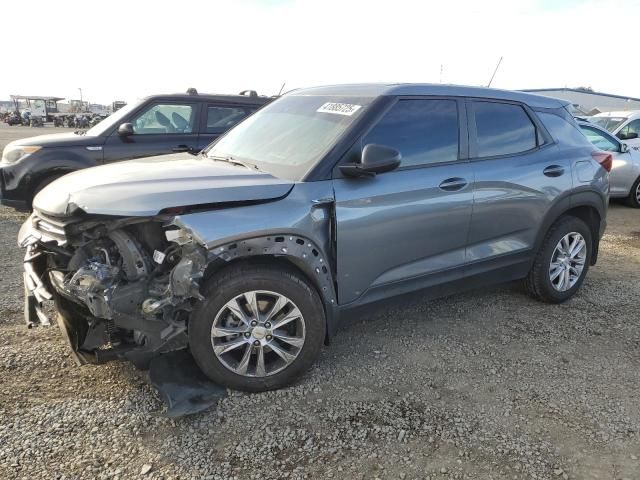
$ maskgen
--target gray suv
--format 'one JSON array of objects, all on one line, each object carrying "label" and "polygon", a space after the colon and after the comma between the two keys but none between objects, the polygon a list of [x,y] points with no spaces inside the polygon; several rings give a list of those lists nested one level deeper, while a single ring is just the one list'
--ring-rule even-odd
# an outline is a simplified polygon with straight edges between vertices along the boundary
[{"label": "gray suv", "polygon": [[188,348],[203,372],[217,384],[253,392],[287,386],[311,365],[324,343],[332,337],[344,311],[400,294],[420,291],[421,298],[448,293],[479,284],[524,279],[532,296],[556,304],[573,296],[597,258],[599,241],[606,225],[610,155],[596,150],[580,131],[563,101],[523,93],[442,85],[346,85],[299,90],[282,97],[239,124],[196,156],[180,154],[106,165],[71,173],[52,183],[35,198],[33,213],[20,230],[19,243],[25,249],[25,314],[28,324],[49,323],[42,303],[53,300],[62,330],[80,363],[126,358],[144,367],[156,355]]}]

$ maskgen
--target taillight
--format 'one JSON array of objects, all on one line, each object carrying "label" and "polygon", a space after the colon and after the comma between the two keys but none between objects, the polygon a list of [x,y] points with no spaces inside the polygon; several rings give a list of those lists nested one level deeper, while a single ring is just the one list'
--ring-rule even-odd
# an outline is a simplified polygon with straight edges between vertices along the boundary
[{"label": "taillight", "polygon": [[597,151],[592,152],[592,156],[607,172],[611,171],[613,163],[613,159],[612,154],[605,152]]}]

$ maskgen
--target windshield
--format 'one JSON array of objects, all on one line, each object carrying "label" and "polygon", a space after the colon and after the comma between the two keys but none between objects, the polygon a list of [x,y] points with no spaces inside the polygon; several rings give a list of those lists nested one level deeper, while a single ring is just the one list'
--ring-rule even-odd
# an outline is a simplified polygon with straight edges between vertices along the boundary
[{"label": "windshield", "polygon": [[590,121],[603,128],[611,132],[615,131],[620,125],[624,123],[627,119],[626,117],[591,117]]},{"label": "windshield", "polygon": [[354,97],[287,95],[263,108],[231,130],[219,140],[208,148],[205,153],[209,157],[233,159],[251,164],[278,177],[293,180],[300,180],[328,152],[351,125],[361,116],[373,99],[369,97]]},{"label": "windshield", "polygon": [[142,100],[126,105],[109,116],[88,130],[87,129],[86,135],[91,136],[101,136],[115,126],[120,123],[122,119],[141,104]]}]

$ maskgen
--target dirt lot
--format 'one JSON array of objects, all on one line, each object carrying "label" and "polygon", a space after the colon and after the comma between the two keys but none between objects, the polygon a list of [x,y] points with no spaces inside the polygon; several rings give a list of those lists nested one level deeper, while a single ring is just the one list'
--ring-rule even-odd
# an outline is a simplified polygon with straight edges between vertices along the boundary
[{"label": "dirt lot", "polygon": [[[640,320],[637,306],[640,260],[640,212],[613,203],[598,265],[591,269],[580,293],[565,305],[553,306],[536,302],[525,295],[519,285],[508,285],[435,301],[380,308],[375,314],[348,318],[340,334],[298,385],[281,391],[262,394],[232,393],[209,412],[173,421],[162,416],[163,405],[154,390],[144,382],[144,374],[123,363],[75,368],[56,327],[28,330],[22,324],[21,252],[14,242],[24,216],[3,208],[0,212],[0,479],[66,478],[180,478],[274,478],[525,479],[640,479]],[[17,137],[54,131],[0,126],[0,146]]]}]

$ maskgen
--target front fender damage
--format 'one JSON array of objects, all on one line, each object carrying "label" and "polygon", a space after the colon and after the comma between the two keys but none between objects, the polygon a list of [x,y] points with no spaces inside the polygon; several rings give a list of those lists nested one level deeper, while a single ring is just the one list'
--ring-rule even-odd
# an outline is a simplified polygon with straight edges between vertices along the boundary
[{"label": "front fender damage", "polygon": [[[327,324],[327,344],[338,328],[339,314],[335,272],[335,220],[333,194],[323,185],[304,184],[298,192],[298,187],[284,200],[274,220],[274,207],[266,204],[198,213],[174,217],[172,224],[179,229],[173,234],[178,238],[193,240],[207,249],[210,264],[216,260],[223,264],[242,259],[249,259],[258,257],[283,258],[298,268],[315,287],[323,303]],[[309,201],[309,197],[317,199]]]}]

